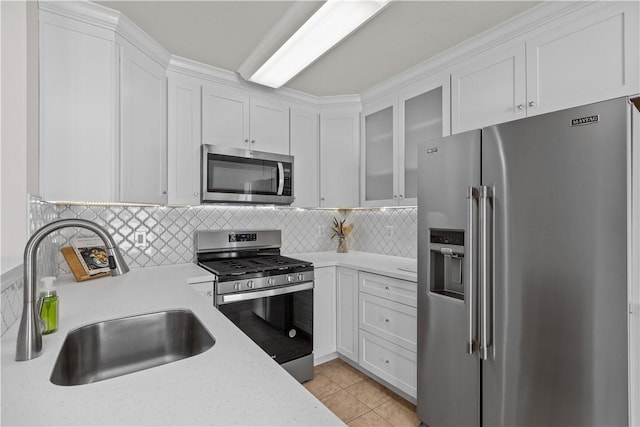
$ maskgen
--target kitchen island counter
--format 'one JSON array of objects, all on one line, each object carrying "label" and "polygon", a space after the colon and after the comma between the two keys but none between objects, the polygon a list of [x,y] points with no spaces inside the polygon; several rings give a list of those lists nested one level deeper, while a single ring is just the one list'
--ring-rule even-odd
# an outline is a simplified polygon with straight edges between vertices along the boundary
[{"label": "kitchen island counter", "polygon": [[[123,276],[109,277],[78,283],[71,277],[63,277],[57,286],[60,310],[59,331],[43,337],[43,355],[30,361],[16,362],[14,358],[19,320],[2,336],[2,400],[1,425],[343,425],[341,421],[218,311],[192,289],[189,284],[214,280],[210,274],[193,264],[181,265],[133,269]],[[56,386],[49,379],[59,351],[68,332],[83,325],[116,318],[171,309],[189,309],[195,314],[216,340],[215,345],[204,353],[172,363],[90,384],[75,386]]]}]

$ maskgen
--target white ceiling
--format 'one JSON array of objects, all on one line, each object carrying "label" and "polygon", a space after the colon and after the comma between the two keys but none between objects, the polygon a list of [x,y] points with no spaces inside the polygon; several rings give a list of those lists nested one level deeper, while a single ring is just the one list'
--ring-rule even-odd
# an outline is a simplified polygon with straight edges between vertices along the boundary
[{"label": "white ceiling", "polygon": [[[396,0],[361,28],[289,82],[285,87],[320,96],[356,94],[518,14],[539,3],[526,1],[406,1]],[[228,70],[235,71],[294,2],[292,1],[151,1],[99,1],[103,5],[122,12],[172,53],[184,57]]]}]

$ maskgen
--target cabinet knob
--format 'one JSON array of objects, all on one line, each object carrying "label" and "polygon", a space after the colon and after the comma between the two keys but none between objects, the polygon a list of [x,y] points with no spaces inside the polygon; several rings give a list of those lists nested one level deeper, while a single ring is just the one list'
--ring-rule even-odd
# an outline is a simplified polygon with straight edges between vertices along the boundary
[{"label": "cabinet knob", "polygon": [[323,197],[322,196],[321,201],[325,201],[325,198]]},{"label": "cabinet knob", "polygon": [[389,287],[387,286],[386,285],[384,289],[387,291],[389,291]]},{"label": "cabinet knob", "polygon": [[389,364],[390,362],[388,359],[384,361],[385,364]]},{"label": "cabinet knob", "polygon": [[518,106],[517,104],[517,109],[519,110],[523,110],[524,106],[523,104],[519,104]]},{"label": "cabinet knob", "polygon": [[528,104],[529,107],[533,107],[535,106],[535,102],[534,101],[530,101]]},{"label": "cabinet knob", "polygon": [[251,144],[255,144],[256,141],[255,140],[251,140]]},{"label": "cabinet knob", "polygon": [[199,196],[199,193],[198,192],[194,192],[194,196]]},{"label": "cabinet knob", "polygon": [[405,198],[404,197],[403,194],[400,194],[399,197],[401,199]]},{"label": "cabinet knob", "polygon": [[167,193],[166,189],[165,191],[162,191],[162,195],[166,195]]},{"label": "cabinet knob", "polygon": [[389,324],[390,323],[390,319],[386,318],[385,321],[385,323]]},{"label": "cabinet knob", "polygon": [[393,195],[393,199],[397,199],[399,197],[397,195]]},{"label": "cabinet knob", "polygon": [[244,143],[248,143],[249,141],[249,139],[244,139]]}]

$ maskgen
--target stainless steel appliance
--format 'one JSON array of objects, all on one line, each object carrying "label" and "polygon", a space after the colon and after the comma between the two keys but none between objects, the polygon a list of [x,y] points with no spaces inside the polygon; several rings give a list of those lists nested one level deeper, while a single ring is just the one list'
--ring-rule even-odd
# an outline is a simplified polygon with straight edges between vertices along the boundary
[{"label": "stainless steel appliance", "polygon": [[629,425],[628,371],[627,228],[628,162],[632,108],[628,99],[617,99],[494,126],[423,143],[419,148],[418,256],[419,260],[418,365],[417,416],[428,426],[560,426],[575,425],[604,426]]},{"label": "stainless steel appliance", "polygon": [[301,383],[313,378],[313,304],[314,268],[312,263],[280,255],[281,239],[281,230],[266,230],[232,231],[196,231],[197,263],[214,274],[213,304],[229,319]]},{"label": "stainless steel appliance", "polygon": [[247,203],[259,203],[287,205],[293,203],[293,156],[209,145],[202,145],[201,186],[202,202]]}]

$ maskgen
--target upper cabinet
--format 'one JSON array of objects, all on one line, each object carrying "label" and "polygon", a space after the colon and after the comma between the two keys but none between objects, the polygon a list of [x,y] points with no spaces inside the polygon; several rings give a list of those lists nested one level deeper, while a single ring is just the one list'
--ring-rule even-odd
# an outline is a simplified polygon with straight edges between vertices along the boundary
[{"label": "upper cabinet", "polygon": [[202,111],[202,142],[206,144],[285,154],[289,154],[289,107],[284,102],[256,95],[251,95],[247,92],[223,84],[207,83],[203,88]]},{"label": "upper cabinet", "polygon": [[318,207],[319,203],[319,112],[315,109],[295,106],[291,108],[290,123],[290,153],[294,158],[294,194],[295,200],[292,206],[310,208]]},{"label": "upper cabinet", "polygon": [[452,132],[456,133],[521,118],[632,94],[640,90],[638,68],[640,41],[638,30],[638,2],[603,2],[590,4],[579,10],[535,29],[519,40],[512,42],[507,46],[501,45],[458,64],[452,71]]},{"label": "upper cabinet", "polygon": [[359,113],[350,109],[341,109],[322,110],[320,117],[320,207],[343,208],[358,206],[359,198],[359,137]]},{"label": "upper cabinet", "polygon": [[166,203],[166,72],[163,65],[117,34],[115,30],[93,25],[50,12],[49,8],[76,7],[72,5],[44,3],[40,4],[39,55],[40,101],[39,172],[40,197],[50,201],[68,201]]},{"label": "upper cabinet", "polygon": [[[39,184],[41,197],[46,200],[57,201],[112,201],[118,198],[117,164],[119,136],[118,132],[119,48],[115,42],[98,36],[62,28],[53,22],[42,21],[39,28],[40,46],[40,97]],[[46,19],[50,14],[41,13],[41,20]]]},{"label": "upper cabinet", "polygon": [[168,203],[172,205],[200,205],[201,107],[201,92],[202,82],[198,79],[170,71],[168,77],[168,161],[167,169],[168,177]]},{"label": "upper cabinet", "polygon": [[166,69],[141,51],[128,43],[123,43],[122,56],[121,100],[121,150],[120,177],[121,189],[120,200],[124,202],[142,202],[160,204],[167,204],[167,146],[166,133],[167,127],[166,118],[167,92]]},{"label": "upper cabinet", "polygon": [[419,142],[449,135],[450,88],[448,73],[425,79],[409,86],[390,96],[386,96],[366,104],[363,108],[362,130],[361,181],[361,206],[372,206],[417,205],[417,147]]}]

